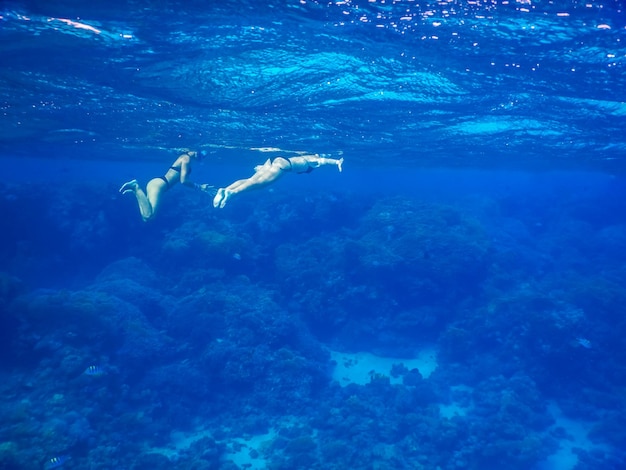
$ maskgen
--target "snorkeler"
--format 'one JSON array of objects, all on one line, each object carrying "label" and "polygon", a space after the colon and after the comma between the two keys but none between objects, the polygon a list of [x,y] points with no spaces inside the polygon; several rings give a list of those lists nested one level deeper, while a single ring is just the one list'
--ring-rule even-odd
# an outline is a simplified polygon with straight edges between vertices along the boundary
[{"label": "snorkeler", "polygon": [[218,189],[213,201],[213,207],[224,208],[228,200],[234,195],[250,189],[257,189],[275,181],[286,172],[293,172],[298,174],[305,173],[309,173],[320,166],[327,165],[336,165],[341,173],[342,170],[343,158],[339,159],[326,158],[315,155],[307,155],[292,157],[276,157],[268,160],[262,165],[255,166],[255,173],[249,178],[236,181],[225,188]]},{"label": "snorkeler", "polygon": [[188,187],[209,193],[211,195],[215,194],[214,186],[206,184],[199,184],[191,182],[188,178],[192,170],[191,165],[192,158],[201,162],[204,154],[193,151],[187,151],[179,156],[168,169],[164,175],[152,179],[147,183],[145,192],[140,187],[138,181],[134,179],[123,184],[119,191],[120,193],[125,194],[131,192],[135,194],[143,220],[148,221],[156,214],[162,195],[169,189],[179,182]]}]

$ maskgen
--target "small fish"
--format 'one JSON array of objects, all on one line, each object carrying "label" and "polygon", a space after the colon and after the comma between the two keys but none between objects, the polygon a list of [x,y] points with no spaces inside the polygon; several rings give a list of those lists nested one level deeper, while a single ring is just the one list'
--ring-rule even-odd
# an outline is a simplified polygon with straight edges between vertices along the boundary
[{"label": "small fish", "polygon": [[57,468],[61,466],[71,458],[68,456],[60,456],[58,457],[54,457],[46,461],[43,467],[44,470],[49,470]]},{"label": "small fish", "polygon": [[592,346],[591,342],[587,339],[582,337],[577,337],[576,339],[576,343],[581,346],[587,349],[591,349],[593,347]]},{"label": "small fish", "polygon": [[95,365],[89,365],[84,372],[84,375],[93,376],[101,376],[105,374],[105,372],[103,368],[99,366]]}]

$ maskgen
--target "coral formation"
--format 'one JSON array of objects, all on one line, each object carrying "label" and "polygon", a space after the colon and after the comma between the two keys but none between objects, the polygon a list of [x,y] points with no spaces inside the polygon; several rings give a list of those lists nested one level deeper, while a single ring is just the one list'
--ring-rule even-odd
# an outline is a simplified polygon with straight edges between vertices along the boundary
[{"label": "coral formation", "polygon": [[[622,460],[626,347],[622,311],[624,302],[623,227],[612,219],[608,226],[585,211],[551,209],[541,217],[506,198],[442,203],[397,196],[354,200],[348,195],[305,195],[301,206],[292,207],[278,195],[270,195],[265,205],[241,204],[217,217],[178,195],[151,229],[120,219],[106,204],[94,215],[83,207],[97,192],[69,186],[51,198],[52,206],[37,228],[62,241],[51,245],[32,231],[6,233],[11,250],[2,251],[0,283],[0,341],[3,407],[0,411],[0,468],[23,468],[69,455],[67,466],[76,469],[131,468],[135,469],[318,468],[528,469],[552,458],[573,436],[550,405],[556,403],[568,418],[589,425],[584,448],[569,452],[581,468],[617,468]],[[389,358],[389,370],[372,369],[364,384],[334,379],[331,351],[366,352],[390,357],[414,357],[431,348],[437,356],[432,374]],[[28,190],[11,189],[13,206],[32,207]],[[11,210],[7,224],[27,228],[21,211]],[[337,200],[352,210],[347,217],[338,217]],[[344,373],[357,366],[345,358]],[[173,431],[189,436],[174,442]],[[83,218],[81,225],[68,223],[68,218]]]}]

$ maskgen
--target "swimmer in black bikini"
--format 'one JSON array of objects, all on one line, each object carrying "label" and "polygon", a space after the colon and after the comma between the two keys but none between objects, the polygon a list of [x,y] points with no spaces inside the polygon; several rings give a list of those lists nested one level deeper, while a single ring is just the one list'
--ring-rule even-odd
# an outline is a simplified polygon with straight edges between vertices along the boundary
[{"label": "swimmer in black bikini", "polygon": [[131,192],[135,194],[143,220],[147,221],[154,217],[158,208],[162,195],[169,189],[179,182],[185,186],[215,195],[214,187],[207,184],[200,184],[194,183],[189,180],[189,176],[191,172],[191,164],[192,158],[201,162],[203,155],[193,151],[189,151],[182,154],[177,158],[164,175],[151,179],[147,184],[145,192],[140,187],[137,180],[135,179],[126,183],[120,188],[119,192],[123,194]]},{"label": "swimmer in black bikini", "polygon": [[262,165],[255,166],[255,173],[250,178],[239,180],[224,188],[218,189],[213,201],[214,207],[224,208],[231,196],[250,189],[256,189],[262,187],[275,181],[286,172],[303,173],[308,173],[321,166],[326,165],[336,165],[341,173],[342,170],[343,158],[339,159],[325,158],[318,155],[304,155],[293,157],[277,157],[273,159],[269,159]]}]

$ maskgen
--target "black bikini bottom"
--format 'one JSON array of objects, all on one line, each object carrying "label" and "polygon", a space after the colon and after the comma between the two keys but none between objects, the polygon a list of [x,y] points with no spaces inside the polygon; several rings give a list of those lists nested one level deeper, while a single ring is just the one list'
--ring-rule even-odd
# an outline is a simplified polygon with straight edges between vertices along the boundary
[{"label": "black bikini bottom", "polygon": [[166,189],[167,191],[170,187],[170,184],[166,177],[164,176],[160,176],[156,178],[158,179],[162,179],[166,184]]}]

